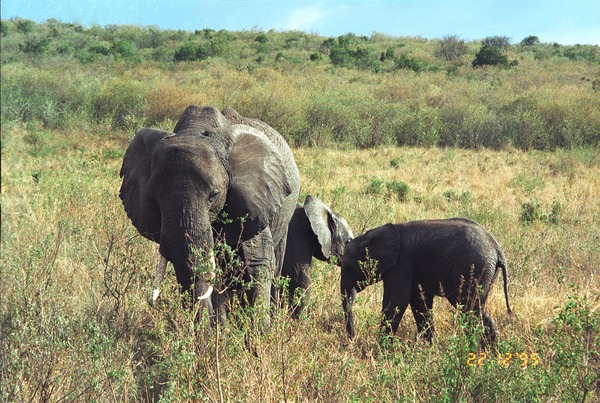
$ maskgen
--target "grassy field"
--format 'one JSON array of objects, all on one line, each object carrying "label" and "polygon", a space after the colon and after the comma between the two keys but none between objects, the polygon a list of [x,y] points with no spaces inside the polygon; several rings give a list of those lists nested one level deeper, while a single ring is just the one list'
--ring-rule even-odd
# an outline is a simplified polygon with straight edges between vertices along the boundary
[{"label": "grassy field", "polygon": [[[357,234],[384,223],[429,218],[460,216],[474,219],[489,229],[503,247],[509,263],[509,297],[516,316],[508,320],[499,281],[495,283],[488,307],[499,328],[499,351],[503,359],[469,355],[476,352],[474,338],[463,332],[469,321],[453,312],[447,302],[437,298],[434,309],[439,334],[432,347],[418,341],[411,314],[404,317],[395,343],[380,343],[378,332],[382,293],[380,284],[360,293],[356,304],[357,338],[350,343],[345,333],[339,293],[339,268],[317,262],[314,266],[314,287],[307,317],[299,323],[281,314],[268,334],[254,334],[244,326],[243,314],[210,336],[195,330],[189,313],[181,309],[174,276],[170,276],[158,307],[148,305],[154,266],[158,260],[157,247],[138,235],[126,216],[118,197],[120,164],[132,132],[111,131],[102,135],[76,129],[53,130],[31,124],[2,123],[2,220],[0,304],[0,401],[8,401],[390,401],[595,401],[600,399],[600,280],[600,153],[593,147],[527,152],[509,147],[499,151],[406,147],[379,147],[365,150],[330,148],[298,148],[293,151],[302,176],[302,200],[306,194],[316,195],[345,217]],[[244,346],[250,338],[253,351]]]},{"label": "grassy field", "polygon": [[[600,46],[508,43],[497,51],[508,63],[472,67],[484,41],[461,42],[464,51],[449,59],[438,54],[447,39],[397,38],[380,34],[327,38],[301,32],[196,30],[191,32],[132,26],[84,27],[53,20],[40,24],[18,18],[0,21],[2,202],[0,286],[0,401],[474,401],[600,401],[600,99]],[[191,313],[182,309],[174,275],[169,277],[159,304],[150,307],[151,283],[158,256],[157,247],[140,236],[128,220],[118,197],[120,164],[131,137],[143,126],[170,130],[184,108],[191,103],[235,108],[243,115],[258,118],[277,128],[291,145],[302,176],[301,201],[307,193],[318,197],[347,219],[356,234],[388,222],[460,216],[480,221],[504,248],[509,266],[509,297],[516,316],[509,320],[498,280],[487,305],[499,328],[499,355],[478,356],[475,342],[481,330],[439,298],[433,307],[439,336],[431,346],[418,341],[411,314],[404,317],[395,342],[379,340],[382,285],[372,286],[359,295],[356,305],[357,337],[351,343],[345,334],[339,289],[339,268],[315,261],[312,297],[307,316],[299,323],[280,313],[267,334],[257,334],[247,327],[248,316],[238,311],[229,324],[210,335],[196,329]]]}]

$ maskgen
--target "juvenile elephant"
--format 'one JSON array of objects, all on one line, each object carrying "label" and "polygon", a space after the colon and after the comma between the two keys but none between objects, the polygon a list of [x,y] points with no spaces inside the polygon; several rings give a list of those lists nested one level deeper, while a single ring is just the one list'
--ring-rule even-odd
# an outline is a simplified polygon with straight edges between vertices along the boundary
[{"label": "juvenile elephant", "polygon": [[507,264],[502,250],[490,233],[477,223],[467,219],[454,218],[450,219],[414,221],[394,225],[389,223],[369,231],[353,240],[346,246],[341,271],[341,291],[347,331],[351,339],[355,336],[352,306],[356,293],[362,291],[365,287],[383,279],[383,318],[382,328],[388,333],[395,333],[406,308],[410,304],[419,334],[430,342],[434,335],[434,328],[430,316],[434,295],[446,297],[453,306],[461,305],[464,311],[472,310],[479,314],[485,326],[484,344],[495,344],[496,332],[494,322],[484,311],[487,297],[498,270],[502,269],[507,310],[511,313],[507,289]]},{"label": "juvenile elephant", "polygon": [[[353,233],[346,220],[334,212],[318,198],[308,195],[305,200],[304,205],[298,203],[288,227],[288,237],[285,256],[281,275],[289,278],[289,294],[292,304],[292,317],[299,318],[305,307],[306,301],[309,295],[313,257],[322,261],[336,261],[339,265],[339,260],[343,255],[345,246],[353,237]],[[337,260],[331,259],[337,256]]]},{"label": "juvenile elephant", "polygon": [[[290,149],[281,135],[267,124],[255,119],[244,118],[231,108],[220,111],[212,107],[202,107],[191,105],[183,112],[172,133],[156,129],[145,128],[138,132],[126,150],[120,174],[123,179],[120,194],[127,214],[141,235],[159,244],[161,259],[157,270],[156,287],[163,279],[167,260],[172,262],[182,292],[190,291],[195,300],[199,299],[212,317],[216,296],[211,297],[216,266],[214,251],[215,240],[223,241],[235,251],[240,258],[244,279],[251,285],[246,297],[250,304],[263,306],[269,311],[272,278],[280,275],[286,245],[288,225],[294,211],[299,192],[299,173]],[[232,270],[226,265],[222,266],[223,271]],[[154,300],[158,295],[158,289],[154,289]],[[269,325],[267,316],[263,324]]]}]

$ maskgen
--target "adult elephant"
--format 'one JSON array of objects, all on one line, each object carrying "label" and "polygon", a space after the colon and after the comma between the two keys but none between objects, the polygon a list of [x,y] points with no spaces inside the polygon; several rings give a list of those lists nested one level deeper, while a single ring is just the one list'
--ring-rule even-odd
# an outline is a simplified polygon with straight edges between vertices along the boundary
[{"label": "adult elephant", "polygon": [[499,269],[502,269],[507,310],[511,314],[507,289],[507,264],[502,250],[491,234],[475,221],[459,218],[440,220],[426,220],[384,225],[355,238],[346,246],[341,271],[341,290],[348,334],[352,339],[355,333],[352,306],[356,293],[362,291],[365,287],[383,279],[383,318],[382,327],[387,333],[395,333],[409,303],[420,334],[430,341],[435,334],[430,315],[434,296],[444,296],[455,308],[460,305],[464,311],[474,311],[479,314],[485,327],[484,344],[495,344],[496,332],[494,322],[483,310],[491,287]]},{"label": "adult elephant", "polygon": [[309,296],[312,273],[312,257],[324,261],[339,263],[344,251],[345,245],[354,237],[351,229],[345,219],[333,211],[318,198],[308,195],[303,204],[298,203],[288,227],[288,238],[282,272],[282,276],[289,278],[288,290],[291,302],[291,312],[293,317],[299,318],[305,308],[306,300]]},{"label": "adult elephant", "polygon": [[[159,244],[161,259],[157,270],[156,285],[160,284],[168,261],[172,262],[182,292],[190,292],[194,300],[200,300],[212,316],[215,297],[210,298],[215,272],[214,240],[223,241],[236,251],[242,266],[244,280],[250,285],[246,296],[249,303],[269,311],[271,281],[280,274],[286,243],[288,224],[294,211],[299,191],[299,173],[289,146],[278,132],[261,121],[242,117],[233,108],[226,108],[222,112],[215,108],[191,105],[183,112],[172,133],[147,127],[138,132],[126,150],[120,174],[123,179],[120,194],[127,214],[141,235]],[[268,325],[269,317],[265,314],[264,325]],[[227,271],[231,262],[221,268]],[[159,296],[156,288],[153,298]]]}]

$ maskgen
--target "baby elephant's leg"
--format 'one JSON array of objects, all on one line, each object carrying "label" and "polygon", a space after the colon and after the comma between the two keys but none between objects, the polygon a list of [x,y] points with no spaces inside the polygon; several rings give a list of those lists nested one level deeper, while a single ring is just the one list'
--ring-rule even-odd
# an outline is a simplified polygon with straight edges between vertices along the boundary
[{"label": "baby elephant's leg", "polygon": [[417,325],[418,335],[428,341],[431,342],[435,334],[435,330],[431,313],[433,302],[433,295],[427,293],[421,290],[415,290],[412,295],[410,303],[413,315]]}]

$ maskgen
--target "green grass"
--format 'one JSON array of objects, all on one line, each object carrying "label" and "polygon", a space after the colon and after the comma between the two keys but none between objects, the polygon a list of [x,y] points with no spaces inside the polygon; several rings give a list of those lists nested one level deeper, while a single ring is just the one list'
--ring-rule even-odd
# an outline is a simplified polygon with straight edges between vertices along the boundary
[{"label": "green grass", "polygon": [[[313,288],[307,317],[299,323],[284,315],[274,319],[271,332],[255,335],[243,313],[235,316],[229,324],[210,335],[195,329],[190,313],[182,309],[173,274],[169,276],[158,306],[149,306],[153,272],[158,259],[157,247],[137,234],[124,213],[118,195],[121,158],[131,132],[94,133],[81,130],[53,130],[16,123],[2,123],[2,218],[0,306],[0,401],[42,400],[95,401],[182,401],[189,400],[240,401],[506,401],[518,396],[524,401],[596,401],[600,396],[598,387],[600,327],[599,306],[600,228],[600,155],[595,148],[533,152],[403,147],[345,150],[330,148],[297,148],[293,151],[302,176],[302,194],[316,195],[347,219],[356,234],[387,222],[457,216],[473,218],[485,225],[501,244],[509,262],[509,296],[516,318],[508,320],[499,280],[493,288],[488,307],[499,328],[499,351],[503,357],[477,355],[474,338],[462,330],[470,327],[467,319],[454,313],[447,302],[437,298],[434,309],[438,336],[432,347],[415,339],[416,330],[410,313],[402,320],[395,342],[381,344],[378,332],[382,293],[381,285],[371,286],[359,295],[356,302],[357,336],[351,343],[345,333],[339,293],[339,268],[315,261]],[[556,220],[522,220],[522,207],[534,199],[542,216],[552,214],[554,203],[561,205]],[[380,192],[365,192],[377,179]],[[400,189],[410,189],[403,201],[395,192]]]}]

